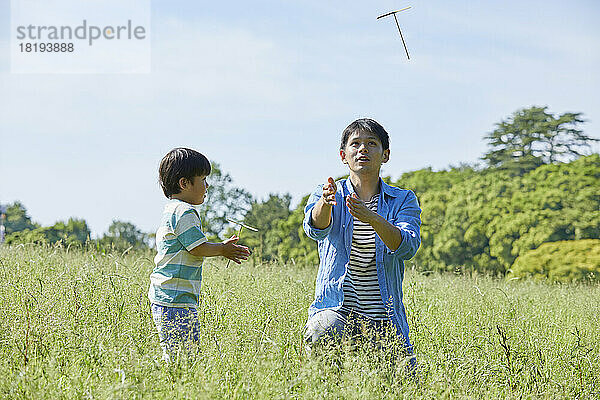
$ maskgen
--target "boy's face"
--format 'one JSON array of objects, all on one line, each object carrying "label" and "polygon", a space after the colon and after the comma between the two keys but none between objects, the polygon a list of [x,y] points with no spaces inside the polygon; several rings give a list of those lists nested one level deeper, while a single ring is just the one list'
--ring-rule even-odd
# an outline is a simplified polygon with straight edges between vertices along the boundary
[{"label": "boy's face", "polygon": [[183,177],[180,181],[181,192],[178,194],[180,199],[188,203],[195,205],[199,205],[203,203],[205,199],[207,189],[209,185],[206,180],[206,176],[194,176],[191,181],[184,178]]},{"label": "boy's face", "polygon": [[347,164],[350,170],[357,173],[375,173],[378,175],[382,164],[389,160],[390,149],[383,150],[382,142],[376,134],[364,131],[358,131],[349,136],[344,148],[339,152],[343,163]]}]

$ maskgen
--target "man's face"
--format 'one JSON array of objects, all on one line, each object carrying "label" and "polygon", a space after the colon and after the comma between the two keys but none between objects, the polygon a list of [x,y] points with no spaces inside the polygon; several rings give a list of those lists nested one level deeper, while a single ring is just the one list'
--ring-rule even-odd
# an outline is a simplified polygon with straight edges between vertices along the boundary
[{"label": "man's face", "polygon": [[389,160],[389,149],[384,150],[380,140],[374,133],[363,131],[358,131],[349,136],[344,149],[340,150],[340,155],[343,163],[347,164],[350,170],[358,173],[369,172],[378,174],[382,164]]}]

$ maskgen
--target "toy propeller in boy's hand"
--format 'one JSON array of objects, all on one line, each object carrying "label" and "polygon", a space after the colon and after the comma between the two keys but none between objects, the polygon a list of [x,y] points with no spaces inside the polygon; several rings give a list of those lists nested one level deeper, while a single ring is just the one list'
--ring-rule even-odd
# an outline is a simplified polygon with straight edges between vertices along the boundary
[{"label": "toy propeller in boy's hand", "polygon": [[228,218],[226,218],[227,221],[237,225],[240,226],[240,229],[238,235],[239,238],[239,233],[241,233],[242,229],[245,228],[255,232],[258,232],[258,229],[250,226],[238,221]]},{"label": "toy propeller in boy's hand", "polygon": [[[258,232],[258,229],[250,226],[238,221],[228,218],[225,219],[229,222],[237,225],[240,226],[237,236],[238,240],[241,236],[241,233],[244,227],[252,231],[257,232]],[[231,260],[228,260],[226,267],[228,267]]]}]

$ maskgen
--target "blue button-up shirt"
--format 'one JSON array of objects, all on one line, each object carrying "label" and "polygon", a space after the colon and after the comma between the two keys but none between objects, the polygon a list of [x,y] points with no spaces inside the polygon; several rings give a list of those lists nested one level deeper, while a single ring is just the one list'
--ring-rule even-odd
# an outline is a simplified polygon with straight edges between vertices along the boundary
[{"label": "blue button-up shirt", "polygon": [[[402,286],[404,274],[404,262],[415,255],[420,245],[420,217],[421,211],[415,194],[411,191],[389,186],[380,179],[380,189],[377,213],[389,222],[400,229],[402,241],[398,248],[394,250],[389,249],[377,235],[375,236],[377,273],[382,301],[398,334],[404,338],[407,349],[412,351],[406,314],[402,299],[403,295]],[[318,229],[312,225],[311,214],[313,208],[322,195],[322,185],[311,195],[304,210],[305,215],[303,223],[304,230],[309,237],[317,241],[320,263],[316,281],[315,299],[309,309],[309,317],[324,309],[339,309],[343,303],[343,282],[347,273],[353,232],[353,218],[345,203],[345,197],[355,193],[352,185],[348,179],[337,181],[336,203],[332,209],[332,220],[329,226],[324,229]]]}]

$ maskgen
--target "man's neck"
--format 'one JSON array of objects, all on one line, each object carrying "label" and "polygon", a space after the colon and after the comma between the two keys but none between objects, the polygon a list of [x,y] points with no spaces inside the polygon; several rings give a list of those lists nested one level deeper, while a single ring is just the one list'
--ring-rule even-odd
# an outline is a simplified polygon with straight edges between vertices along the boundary
[{"label": "man's neck", "polygon": [[349,179],[353,186],[358,196],[361,200],[366,201],[370,200],[373,196],[379,192],[379,175],[365,174],[356,174],[351,171]]}]

